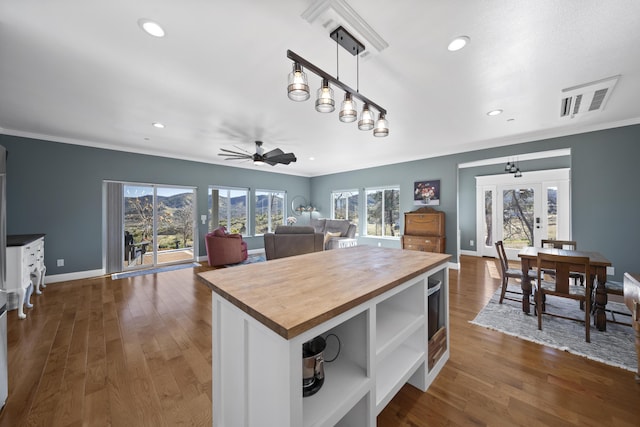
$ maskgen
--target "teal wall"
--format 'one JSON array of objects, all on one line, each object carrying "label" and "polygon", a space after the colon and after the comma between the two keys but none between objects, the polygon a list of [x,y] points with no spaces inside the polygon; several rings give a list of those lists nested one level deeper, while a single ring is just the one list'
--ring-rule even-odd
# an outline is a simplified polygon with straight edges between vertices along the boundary
[{"label": "teal wall", "polygon": [[[438,208],[446,213],[447,252],[457,259],[458,203],[462,245],[461,250],[476,250],[468,245],[468,241],[475,238],[475,176],[502,172],[502,165],[457,170],[458,164],[499,157],[566,148],[571,148],[571,158],[546,159],[521,163],[521,170],[571,167],[572,235],[583,250],[597,250],[613,261],[616,280],[620,280],[625,271],[640,272],[640,257],[635,245],[640,241],[640,227],[637,220],[640,204],[635,188],[640,179],[640,125],[624,127],[538,141],[310,178],[107,150],[0,135],[0,141],[9,151],[7,188],[8,234],[46,233],[48,275],[102,268],[102,181],[109,180],[192,186],[198,188],[198,217],[207,213],[207,189],[209,185],[223,185],[288,191],[288,199],[301,194],[318,208],[315,216],[326,217],[330,215],[330,194],[332,190],[399,185],[401,190],[401,212],[414,210],[412,194],[414,180],[441,179],[441,204]],[[398,240],[361,238],[361,244],[380,244],[384,246],[401,247]],[[205,255],[203,240],[207,228],[199,223],[200,255]],[[250,249],[263,247],[262,237],[248,237]],[[65,258],[65,267],[55,267],[57,258]]]},{"label": "teal wall", "polygon": [[[4,135],[0,135],[0,144],[6,147],[9,153],[7,169],[7,234],[45,233],[47,275],[102,269],[103,180],[110,180],[197,187],[197,218],[207,214],[208,205],[207,192],[210,185],[232,186],[286,191],[289,200],[297,194],[309,198],[310,178],[188,161],[79,146]],[[198,220],[199,248],[200,255],[205,255],[204,237],[208,228]],[[262,237],[248,237],[249,249],[264,247]],[[65,259],[65,267],[56,267],[56,259]]]},{"label": "teal wall", "polygon": [[[413,205],[413,186],[415,181],[440,179],[440,205],[433,207],[446,213],[446,219],[447,253],[456,255],[456,244],[454,236],[456,235],[456,199],[457,165],[455,156],[447,156],[366,169],[311,178],[311,196],[321,215],[326,217],[330,216],[331,211],[330,194],[333,189],[359,189],[361,196],[359,203],[360,207],[360,226],[359,235],[363,236],[364,224],[364,202],[362,192],[363,188],[380,187],[394,185],[400,185],[400,203],[401,221],[400,234],[404,229],[404,219],[402,213],[414,210],[418,207]],[[400,248],[400,240],[369,237],[360,237],[359,243]]]},{"label": "teal wall", "polygon": [[[571,148],[571,158],[545,159],[521,163],[521,169],[571,167],[572,237],[579,242],[580,249],[599,251],[611,260],[615,269],[615,280],[621,280],[625,271],[640,272],[640,256],[635,245],[640,241],[640,226],[637,219],[640,208],[637,186],[640,181],[640,124],[624,127],[464,153],[311,178],[311,197],[325,216],[330,214],[329,195],[332,189],[359,188],[399,184],[401,193],[401,212],[415,210],[411,196],[414,181],[426,179],[441,179],[441,204],[438,208],[446,213],[447,252],[457,259],[457,188],[460,184],[460,239],[468,244],[460,249],[476,250],[468,245],[470,239],[475,239],[476,232],[475,213],[475,176],[502,173],[504,165],[464,169],[458,174],[457,165],[480,160],[542,151]],[[384,241],[383,245],[399,247],[399,241]],[[375,239],[360,239],[365,243]]]}]

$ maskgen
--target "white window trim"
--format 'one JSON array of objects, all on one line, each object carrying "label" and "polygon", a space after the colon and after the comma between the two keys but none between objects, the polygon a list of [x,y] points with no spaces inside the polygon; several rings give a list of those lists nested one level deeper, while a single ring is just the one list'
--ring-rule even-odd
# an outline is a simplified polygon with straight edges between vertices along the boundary
[{"label": "white window trim", "polygon": [[[261,189],[255,189],[253,193],[253,204],[252,208],[253,212],[254,223],[255,225],[255,211],[256,207],[255,205],[258,192],[277,193],[283,193],[283,220],[281,224],[275,224],[276,225],[285,225],[287,216],[287,199],[288,199],[286,190]],[[264,236],[264,233],[257,234],[257,226],[255,226],[256,232],[254,236],[258,237],[260,236]],[[276,231],[274,226],[271,231],[272,232]],[[271,222],[269,214],[269,223]],[[274,224],[269,224],[273,226]]]},{"label": "white window trim", "polygon": [[[400,196],[401,185],[388,185],[386,186],[367,187],[363,189],[363,193],[364,201],[362,209],[364,216],[363,233],[362,237],[378,239],[383,239],[397,241],[401,238],[400,234],[397,236],[381,236],[369,235],[367,234],[368,216],[367,207],[368,209],[367,200],[367,192],[373,191],[397,190]],[[385,225],[383,216],[383,222],[382,226],[384,232],[384,227]],[[398,209],[400,210],[400,206]]]},{"label": "white window trim", "polygon": [[[246,216],[245,233],[241,233],[243,237],[247,237],[251,236],[250,231],[250,218],[249,214],[251,199],[251,193],[250,188],[246,187],[239,187],[219,185],[209,185],[208,189],[207,200],[212,189],[220,190],[241,191],[245,191],[247,199],[246,208]],[[209,229],[209,224],[212,222],[210,217],[207,222]],[[207,208],[207,212],[209,212],[209,205]]]}]

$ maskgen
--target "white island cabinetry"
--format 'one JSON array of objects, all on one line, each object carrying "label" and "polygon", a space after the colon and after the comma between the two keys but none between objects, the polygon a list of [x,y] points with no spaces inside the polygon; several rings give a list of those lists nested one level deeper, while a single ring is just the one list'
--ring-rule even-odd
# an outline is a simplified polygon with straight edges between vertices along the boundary
[{"label": "white island cabinetry", "polygon": [[[442,324],[448,330],[448,255],[359,246],[269,261],[262,263],[201,273],[201,277],[213,290],[212,320],[213,340],[213,426],[258,426],[262,425],[295,426],[374,426],[378,414],[407,381],[424,392],[448,359],[448,344],[430,371],[428,360],[428,278],[442,282],[440,305]],[[330,359],[338,353],[338,341],[329,334],[334,334],[340,339],[340,351],[335,361],[324,363],[325,380],[321,389],[311,397],[302,397],[302,344],[320,335],[326,338],[325,358]]]}]

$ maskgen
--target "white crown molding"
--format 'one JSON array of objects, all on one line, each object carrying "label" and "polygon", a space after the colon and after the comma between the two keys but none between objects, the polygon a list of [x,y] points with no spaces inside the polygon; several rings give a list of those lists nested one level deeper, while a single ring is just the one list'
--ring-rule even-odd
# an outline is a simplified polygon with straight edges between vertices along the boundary
[{"label": "white crown molding", "polygon": [[558,157],[571,156],[571,148],[566,149],[562,149],[545,151],[528,153],[519,154],[516,156],[505,156],[494,158],[481,160],[459,164],[458,167],[460,169],[497,164],[502,164],[515,159],[520,162],[522,161]]}]

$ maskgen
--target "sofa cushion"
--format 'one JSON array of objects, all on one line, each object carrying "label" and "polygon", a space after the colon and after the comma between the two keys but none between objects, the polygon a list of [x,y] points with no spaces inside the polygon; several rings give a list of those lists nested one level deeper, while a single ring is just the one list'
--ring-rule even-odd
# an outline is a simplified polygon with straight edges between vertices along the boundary
[{"label": "sofa cushion", "polygon": [[315,231],[313,227],[309,226],[292,226],[278,225],[275,231],[275,234],[313,234]]},{"label": "sofa cushion", "polygon": [[316,233],[320,233],[324,234],[325,230],[326,219],[311,218],[310,223],[310,225],[314,227]]},{"label": "sofa cushion", "polygon": [[334,232],[329,231],[325,234],[324,241],[325,248],[330,239],[334,237],[340,237],[341,233],[341,232],[338,231]]}]

